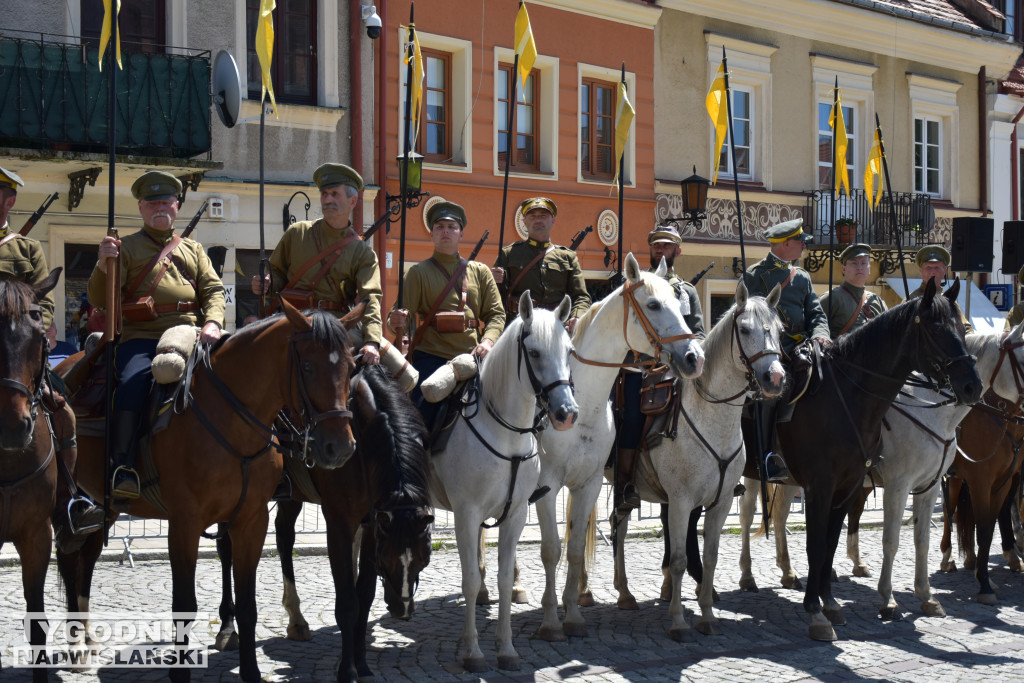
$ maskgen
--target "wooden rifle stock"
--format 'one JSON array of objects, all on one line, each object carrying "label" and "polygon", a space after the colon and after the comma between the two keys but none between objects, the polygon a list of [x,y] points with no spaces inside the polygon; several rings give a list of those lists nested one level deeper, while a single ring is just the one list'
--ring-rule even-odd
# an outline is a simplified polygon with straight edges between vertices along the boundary
[{"label": "wooden rifle stock", "polygon": [[569,247],[572,251],[576,251],[580,245],[585,239],[589,233],[593,231],[593,225],[589,225],[584,229],[578,232],[574,237]]},{"label": "wooden rifle stock", "polygon": [[690,282],[691,285],[695,285],[703,277],[715,266],[715,262],[713,260],[709,265],[699,272]]},{"label": "wooden rifle stock", "polygon": [[46,198],[42,204],[29,218],[19,232],[19,235],[26,236],[45,213],[53,202],[59,197],[59,193],[54,193]]}]

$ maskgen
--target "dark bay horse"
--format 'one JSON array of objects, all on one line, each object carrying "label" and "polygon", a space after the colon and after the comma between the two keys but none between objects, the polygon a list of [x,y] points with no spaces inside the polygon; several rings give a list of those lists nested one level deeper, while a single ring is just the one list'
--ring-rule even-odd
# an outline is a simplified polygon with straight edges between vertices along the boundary
[{"label": "dark bay horse", "polygon": [[[335,616],[342,634],[337,681],[372,680],[373,674],[366,662],[367,625],[378,573],[383,579],[385,601],[393,617],[410,619],[414,609],[413,599],[420,571],[429,563],[431,548],[430,529],[434,518],[427,488],[429,455],[425,448],[426,430],[418,410],[379,365],[364,368],[354,379],[351,406],[357,443],[355,456],[343,467],[331,470],[315,467],[309,471],[326,521],[328,551],[336,590]],[[276,520],[277,544],[284,580],[284,605],[289,615],[288,639],[310,640],[310,627],[300,611],[292,560],[296,520],[307,497],[295,486],[292,500],[279,502]],[[233,607],[230,603],[230,539],[218,542],[226,586],[220,610],[223,625],[217,643],[224,646],[232,630]],[[358,568],[353,562],[358,547]]]},{"label": "dark bay horse", "polygon": [[[0,278],[0,326],[4,331],[0,336],[0,501],[0,545],[12,541],[21,560],[23,588],[29,627],[29,643],[34,649],[46,647],[46,636],[43,623],[45,579],[52,545],[51,515],[54,509],[57,480],[57,461],[55,455],[55,440],[48,415],[39,416],[43,378],[47,365],[47,340],[38,301],[55,286],[62,270],[57,268],[35,288],[15,279]],[[33,672],[33,681],[47,681],[47,669],[36,668]]]},{"label": "dark bay horse", "polygon": [[[178,402],[168,427],[151,438],[152,458],[159,476],[159,495],[163,510],[146,495],[116,510],[139,517],[168,519],[168,548],[172,572],[172,612],[196,614],[195,572],[200,534],[213,523],[228,522],[234,553],[234,575],[240,639],[240,680],[261,680],[255,652],[256,572],[268,527],[268,503],[281,476],[282,457],[273,444],[271,425],[284,408],[308,437],[307,457],[321,467],[334,468],[343,465],[353,453],[356,444],[350,428],[349,378],[354,365],[343,326],[331,315],[318,311],[307,317],[285,302],[284,313],[245,327],[221,340],[192,376],[191,399],[184,407]],[[92,573],[103,542],[103,534],[97,531],[76,553],[57,555],[69,611],[88,610]],[[79,421],[79,455],[76,476],[81,487],[100,500],[104,486],[104,446],[102,438],[87,436]],[[189,681],[189,668],[170,669],[171,680]],[[185,636],[179,632],[174,645],[188,647],[187,626],[191,620],[185,619]]]},{"label": "dark bay horse", "polygon": [[[811,618],[809,636],[816,640],[836,640],[833,624],[845,624],[841,606],[831,595],[832,566],[842,527],[852,498],[860,493],[865,475],[880,454],[882,418],[912,370],[922,372],[942,384],[949,384],[959,403],[974,403],[980,396],[982,381],[965,346],[964,329],[958,310],[952,305],[959,289],[958,281],[942,296],[930,281],[922,297],[912,299],[880,315],[862,327],[836,340],[821,364],[822,380],[812,383],[803,397],[795,404],[791,420],[778,424],[777,437],[793,478],[804,488],[807,529],[808,578],[803,605]],[[745,426],[748,454],[758,453],[757,441],[749,424]],[[749,456],[747,476],[757,476]]]}]

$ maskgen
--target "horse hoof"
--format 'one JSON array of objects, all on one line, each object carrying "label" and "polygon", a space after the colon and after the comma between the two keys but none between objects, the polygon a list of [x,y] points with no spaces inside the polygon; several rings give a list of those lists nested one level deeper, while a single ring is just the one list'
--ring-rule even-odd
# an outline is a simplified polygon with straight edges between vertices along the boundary
[{"label": "horse hoof", "polygon": [[542,639],[548,642],[563,642],[568,640],[563,628],[558,628],[546,626],[542,626],[537,630],[537,635]]},{"label": "horse hoof", "polygon": [[525,589],[519,588],[520,589],[513,588],[512,595],[511,599],[513,604],[527,604],[529,601],[528,595]]},{"label": "horse hoof", "polygon": [[[659,600],[666,602],[671,601],[672,594],[672,590],[670,585],[663,585],[659,596]],[[699,588],[698,591],[699,594]]]},{"label": "horse hoof", "polygon": [[809,636],[812,640],[828,642],[832,642],[837,640],[837,636],[831,624],[827,623],[823,624],[816,624],[812,623],[809,628]]},{"label": "horse hoof", "polygon": [[798,577],[792,576],[794,577],[783,577],[782,581],[782,585],[784,588],[801,591],[805,589],[801,581]]},{"label": "horse hoof", "polygon": [[307,624],[295,624],[287,626],[287,638],[290,640],[303,642],[312,640],[311,630]]},{"label": "horse hoof", "polygon": [[955,561],[944,561],[940,563],[940,569],[945,572],[957,572],[957,566]]},{"label": "horse hoof", "polygon": [[964,560],[964,569],[969,570],[974,570],[976,567],[976,558],[968,558]]},{"label": "horse hoof", "polygon": [[588,590],[581,592],[579,595],[577,603],[579,607],[593,607],[596,603],[592,591]]},{"label": "horse hoof", "polygon": [[1022,564],[1021,559],[1012,551],[1003,551],[1003,555],[1011,572],[1018,573],[1024,570],[1024,564]]},{"label": "horse hoof", "polygon": [[483,656],[480,657],[467,657],[463,659],[463,668],[469,673],[482,673],[490,670]]},{"label": "horse hoof", "polygon": [[239,641],[237,633],[234,631],[221,631],[216,636],[213,647],[219,651],[231,651],[239,649]]},{"label": "horse hoof", "polygon": [[747,592],[758,593],[759,589],[756,583],[756,580],[752,577],[745,577],[740,580],[739,585],[740,589]]},{"label": "horse hoof", "polygon": [[697,631],[704,635],[709,636],[723,635],[723,632],[717,620],[713,621],[709,620],[708,621],[702,620],[697,623],[695,627]]},{"label": "horse hoof", "polygon": [[486,605],[490,604],[489,594],[486,590],[482,590],[477,594],[476,603],[478,605]]},{"label": "horse hoof", "polygon": [[833,626],[841,626],[846,624],[847,622],[844,614],[842,608],[832,609],[823,608],[822,612],[828,620]]},{"label": "horse hoof", "polygon": [[673,641],[683,643],[690,643],[696,641],[696,632],[690,628],[673,628],[669,630],[669,636]]},{"label": "horse hoof", "polygon": [[619,597],[617,604],[618,608],[624,610],[638,610],[638,604],[636,600],[632,595]]},{"label": "horse hoof", "polygon": [[979,593],[977,596],[977,602],[984,605],[994,606],[998,604],[997,597],[995,593]]},{"label": "horse hoof", "polygon": [[563,629],[566,635],[570,637],[588,637],[588,629],[586,623],[563,622]]},{"label": "horse hoof", "polygon": [[498,655],[498,669],[517,671],[521,669],[521,658],[517,655]]},{"label": "horse hoof", "polygon": [[867,567],[863,565],[856,565],[853,570],[853,576],[860,577],[864,578],[872,576],[871,570]]},{"label": "horse hoof", "polygon": [[882,619],[888,621],[897,621],[902,620],[903,616],[900,610],[895,606],[890,607],[884,607],[880,608],[879,613]]},{"label": "horse hoof", "polygon": [[[717,591],[713,588],[712,595],[713,602],[720,602],[720,596]],[[695,591],[695,595],[699,598],[701,589],[701,584],[697,584]],[[671,600],[671,595],[669,594],[668,598],[662,597],[663,600]]]},{"label": "horse hoof", "polygon": [[947,616],[945,611],[941,604],[934,600],[922,602],[921,606],[922,610],[926,616],[935,617],[945,617]]}]

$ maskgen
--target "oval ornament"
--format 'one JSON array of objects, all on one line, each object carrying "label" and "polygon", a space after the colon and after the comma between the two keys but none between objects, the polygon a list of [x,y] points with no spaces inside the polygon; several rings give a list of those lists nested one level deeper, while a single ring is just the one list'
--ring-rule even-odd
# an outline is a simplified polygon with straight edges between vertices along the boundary
[{"label": "oval ornament", "polygon": [[514,218],[514,222],[517,233],[522,241],[528,239],[528,231],[525,225],[525,221],[522,214],[521,206],[516,209]]},{"label": "oval ornament", "polygon": [[422,223],[428,235],[429,235],[431,231],[427,219],[428,212],[432,206],[440,202],[448,201],[445,198],[439,195],[433,195],[422,205]]},{"label": "oval ornament", "polygon": [[617,213],[609,209],[605,209],[599,216],[596,228],[597,234],[603,244],[609,247],[613,246],[617,244],[619,227]]}]

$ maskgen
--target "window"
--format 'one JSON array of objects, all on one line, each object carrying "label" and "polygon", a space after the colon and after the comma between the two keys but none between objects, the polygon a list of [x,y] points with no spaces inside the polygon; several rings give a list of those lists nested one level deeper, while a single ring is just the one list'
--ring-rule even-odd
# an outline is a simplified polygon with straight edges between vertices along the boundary
[{"label": "window", "polygon": [[[533,69],[527,79],[525,89],[521,88],[521,82],[515,82],[516,104],[513,117],[514,140],[510,168],[520,171],[539,171],[538,136],[540,128],[539,85],[541,77],[539,70]],[[501,169],[505,168],[507,153],[509,96],[513,86],[513,78],[518,78],[518,74],[512,74],[512,65],[501,65],[499,71],[500,75],[496,82],[497,92],[496,122],[498,126],[498,162]]]},{"label": "window", "polygon": [[[736,149],[736,163],[738,171],[738,178],[745,179],[752,179],[752,137],[754,117],[752,112],[753,100],[752,90],[730,87],[731,93],[731,106],[733,125],[733,136]],[[733,176],[732,159],[730,144],[730,138],[728,134],[722,148],[719,169],[719,176]]]},{"label": "window", "polygon": [[615,174],[614,144],[615,140],[614,120],[616,101],[616,84],[591,79],[584,79],[581,86],[580,103],[580,162],[582,174],[586,177],[597,179],[612,179]]},{"label": "window", "polygon": [[[289,0],[278,4],[273,13],[275,33],[271,73],[276,100],[281,103],[317,105],[317,0]],[[246,0],[247,75],[249,99],[259,99],[262,89],[261,70],[254,43],[260,2],[256,0]]]},{"label": "window", "polygon": [[423,110],[421,114],[420,135],[417,141],[417,151],[424,156],[424,160],[443,163],[451,160],[451,129],[452,95],[451,54],[428,49],[422,49],[425,71],[423,87]]},{"label": "window", "polygon": [[[165,0],[151,0],[147,2],[123,2],[118,17],[118,29],[123,51],[158,53],[163,52],[163,47],[166,43],[166,13]],[[102,0],[81,0],[80,13],[81,36],[84,42],[97,48],[105,14]]]},{"label": "window", "polygon": [[925,193],[935,196],[941,195],[940,161],[941,157],[941,122],[932,118],[915,118],[914,123],[914,191],[918,193]]},{"label": "window", "polygon": [[[818,102],[818,181],[820,189],[827,190],[833,186],[832,168],[833,134],[829,121],[833,105],[832,102]],[[848,145],[846,155],[846,161],[851,189],[856,185],[856,168],[857,130],[856,111],[853,107],[843,104],[842,109],[848,140]]]},{"label": "window", "polygon": [[1016,42],[1024,42],[1024,27],[1021,26],[1021,17],[1024,12],[1024,2],[1021,0],[991,0],[991,4],[1005,16],[1005,24],[1003,29],[1003,33],[1007,34],[1013,38]]}]

